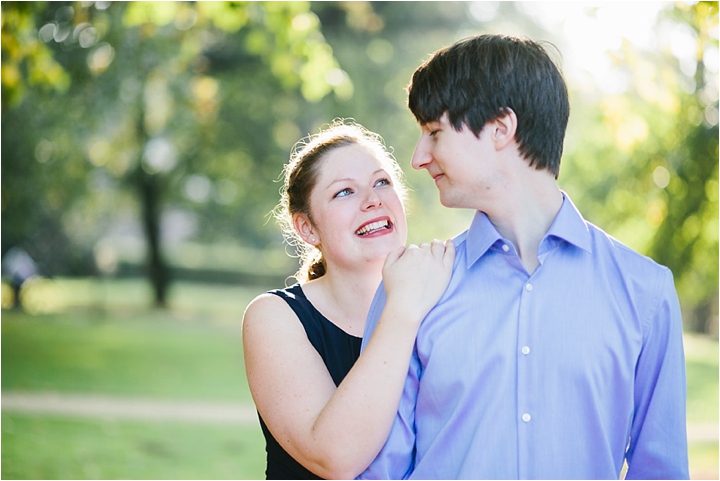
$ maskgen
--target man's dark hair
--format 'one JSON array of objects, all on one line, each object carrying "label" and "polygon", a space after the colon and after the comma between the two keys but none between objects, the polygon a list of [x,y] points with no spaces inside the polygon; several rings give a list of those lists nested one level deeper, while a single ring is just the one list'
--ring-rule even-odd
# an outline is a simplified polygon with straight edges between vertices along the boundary
[{"label": "man's dark hair", "polygon": [[514,111],[518,120],[516,136],[520,154],[539,170],[546,169],[558,177],[564,137],[569,115],[569,103],[567,89],[561,73],[543,46],[530,40],[498,35],[482,35],[459,41],[436,52],[414,72],[408,90],[408,106],[420,124],[437,121],[446,111],[450,124],[459,131],[464,123],[477,137],[487,122],[503,117],[508,108]]}]

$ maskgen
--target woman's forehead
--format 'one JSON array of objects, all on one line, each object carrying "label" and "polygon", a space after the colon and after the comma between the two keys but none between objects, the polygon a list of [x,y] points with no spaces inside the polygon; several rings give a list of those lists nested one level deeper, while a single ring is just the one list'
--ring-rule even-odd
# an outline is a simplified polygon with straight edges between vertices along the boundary
[{"label": "woman's forehead", "polygon": [[325,155],[318,166],[319,168],[319,177],[324,177],[342,175],[343,172],[361,174],[367,173],[369,171],[384,170],[386,167],[384,159],[380,159],[373,150],[367,146],[360,144],[353,144],[334,149]]}]

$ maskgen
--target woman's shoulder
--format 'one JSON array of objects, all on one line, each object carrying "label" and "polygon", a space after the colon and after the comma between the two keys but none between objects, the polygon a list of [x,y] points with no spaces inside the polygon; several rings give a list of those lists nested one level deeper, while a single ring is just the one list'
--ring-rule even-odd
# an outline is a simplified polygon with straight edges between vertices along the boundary
[{"label": "woman's shoulder", "polygon": [[277,322],[286,322],[289,320],[293,320],[297,317],[286,301],[287,297],[294,292],[288,288],[268,291],[256,296],[246,307],[243,317],[243,330],[246,330],[248,325],[260,324],[264,325],[273,324]]},{"label": "woman's shoulder", "polygon": [[253,311],[261,310],[264,308],[270,308],[274,306],[280,306],[287,304],[286,299],[294,299],[299,296],[303,296],[299,283],[286,288],[269,290],[255,297],[248,305],[246,309],[246,314],[248,310]]}]

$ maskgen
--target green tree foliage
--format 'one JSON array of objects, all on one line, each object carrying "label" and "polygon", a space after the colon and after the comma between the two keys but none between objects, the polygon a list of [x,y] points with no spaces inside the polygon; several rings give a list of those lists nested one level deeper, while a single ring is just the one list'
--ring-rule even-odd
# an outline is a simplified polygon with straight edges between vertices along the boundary
[{"label": "green tree foliage", "polygon": [[[76,242],[87,232],[86,253],[111,219],[103,218],[109,211],[134,202],[141,212],[147,247],[147,266],[158,306],[164,304],[169,277],[161,246],[161,213],[169,204],[202,203],[215,182],[219,182],[220,203],[239,205],[232,197],[239,181],[247,184],[248,177],[234,175],[230,169],[246,162],[251,170],[277,151],[276,145],[258,140],[271,137],[269,123],[240,121],[228,130],[251,132],[254,138],[232,132],[220,140],[214,132],[227,94],[235,89],[251,100],[260,96],[271,100],[286,92],[299,90],[306,101],[315,102],[329,94],[346,95],[353,88],[319,31],[318,19],[304,2],[260,3],[181,2],[93,3],[3,3],[3,77],[3,248],[23,242],[46,266],[65,230],[75,231]],[[52,246],[40,246],[36,239],[44,223]],[[222,85],[217,78],[232,70],[244,72]],[[227,162],[214,162],[217,154],[224,155]],[[254,194],[251,183],[247,200],[249,204]],[[24,219],[31,212],[34,222]],[[22,185],[26,180],[34,189]]]},{"label": "green tree foliage", "polygon": [[[695,34],[696,44],[695,75],[678,83],[687,82],[690,93],[678,95],[681,105],[675,132],[680,141],[667,149],[668,172],[670,176],[666,196],[666,213],[653,238],[648,254],[670,267],[678,278],[678,286],[687,306],[694,309],[694,316],[685,318],[694,330],[708,330],[707,320],[717,316],[718,264],[718,92],[717,70],[713,73],[706,68],[705,59],[718,54],[718,39],[711,37],[710,31],[718,28],[718,2],[701,2],[692,6],[673,10],[669,17],[691,27]],[[657,185],[657,172],[653,171]]]},{"label": "green tree foliage", "polygon": [[27,88],[38,86],[61,93],[66,91],[70,82],[70,78],[66,71],[55,61],[52,50],[38,37],[35,19],[36,14],[42,10],[42,6],[36,3],[29,2],[17,3],[13,2],[12,7],[6,4],[2,11],[2,87],[3,105],[17,106],[21,102]]},{"label": "green tree foliage", "polygon": [[[75,153],[66,128],[62,128],[58,119],[73,122],[73,118],[65,115],[65,109],[57,99],[68,91],[70,84],[70,74],[57,62],[53,50],[38,37],[36,18],[44,8],[43,4],[24,2],[15,4],[3,3],[2,8],[2,240],[3,253],[16,244],[23,247],[41,262],[42,271],[64,269],[71,272],[82,262],[82,254],[71,247],[67,239],[57,233],[62,232],[61,213],[64,207],[77,196],[77,192],[85,190],[85,171],[82,158]],[[35,92],[46,97],[49,101],[42,103]],[[43,258],[38,252],[52,253]],[[60,157],[64,157],[64,162],[55,162]],[[54,143],[46,140],[52,136]]]},{"label": "green tree foliage", "polygon": [[683,56],[667,47],[654,53],[641,52],[628,42],[614,54],[615,68],[625,72],[629,80],[626,92],[605,95],[597,101],[574,97],[573,104],[581,113],[574,113],[569,145],[561,180],[590,219],[636,249],[670,268],[673,272],[683,308],[687,328],[700,331],[715,329],[711,324],[717,320],[718,284],[718,97],[717,66],[714,72],[705,67],[705,61],[717,57],[718,41],[710,32],[718,27],[717,2],[700,2],[692,5],[678,4],[662,14],[658,27],[682,40],[692,55]]},{"label": "green tree foliage", "polygon": [[[405,88],[414,69],[432,52],[463,37],[485,32],[516,34],[553,41],[564,55],[573,40],[564,29],[550,30],[521,2],[117,2],[2,2],[2,220],[3,252],[15,244],[25,247],[49,273],[87,273],[87,265],[113,264],[103,253],[121,250],[125,259],[149,249],[159,266],[158,298],[164,290],[166,264],[202,267],[209,262],[208,246],[241,245],[260,273],[285,259],[280,234],[267,215],[278,200],[278,176],[294,142],[336,117],[353,118],[383,136],[403,167],[412,190],[409,206],[410,241],[451,236],[465,229],[473,212],[442,208],[428,175],[408,166],[419,131],[406,105]],[[569,82],[572,110],[560,181],[587,217],[620,240],[673,269],[688,329],[709,330],[707,320],[717,315],[718,253],[717,1],[669,4],[655,25],[662,46],[644,51],[628,41],[613,53],[614,68],[625,81],[625,88],[610,93]],[[139,246],[122,232],[134,229],[134,218],[145,218],[145,242]],[[218,249],[213,262],[231,264],[226,250]],[[277,260],[257,254],[268,247],[280,251]],[[188,231],[183,244],[172,244],[181,229]]]}]

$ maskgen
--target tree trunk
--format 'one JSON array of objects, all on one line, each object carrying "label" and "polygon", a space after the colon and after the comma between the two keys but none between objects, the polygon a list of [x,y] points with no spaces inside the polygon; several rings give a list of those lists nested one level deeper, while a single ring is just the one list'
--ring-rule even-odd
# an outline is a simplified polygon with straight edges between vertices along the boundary
[{"label": "tree trunk", "polygon": [[21,309],[23,308],[20,296],[21,292],[21,284],[14,281],[10,283],[13,291],[13,302],[12,309]]},{"label": "tree trunk", "polygon": [[[142,150],[132,179],[138,191],[141,204],[143,229],[145,234],[147,249],[146,260],[147,274],[153,290],[155,307],[166,308],[167,288],[169,284],[169,271],[162,254],[160,222],[161,218],[162,190],[163,186],[162,177],[159,173],[153,174],[146,172],[143,167]],[[136,124],[137,139],[139,144],[144,147],[148,141],[148,136],[144,124],[144,109],[140,107]]]},{"label": "tree trunk", "polygon": [[147,270],[154,294],[154,303],[156,307],[166,308],[166,297],[169,280],[169,272],[162,254],[160,224],[161,200],[161,179],[156,175],[148,174],[140,167],[137,174],[138,186],[142,203],[143,226],[147,242]]}]

